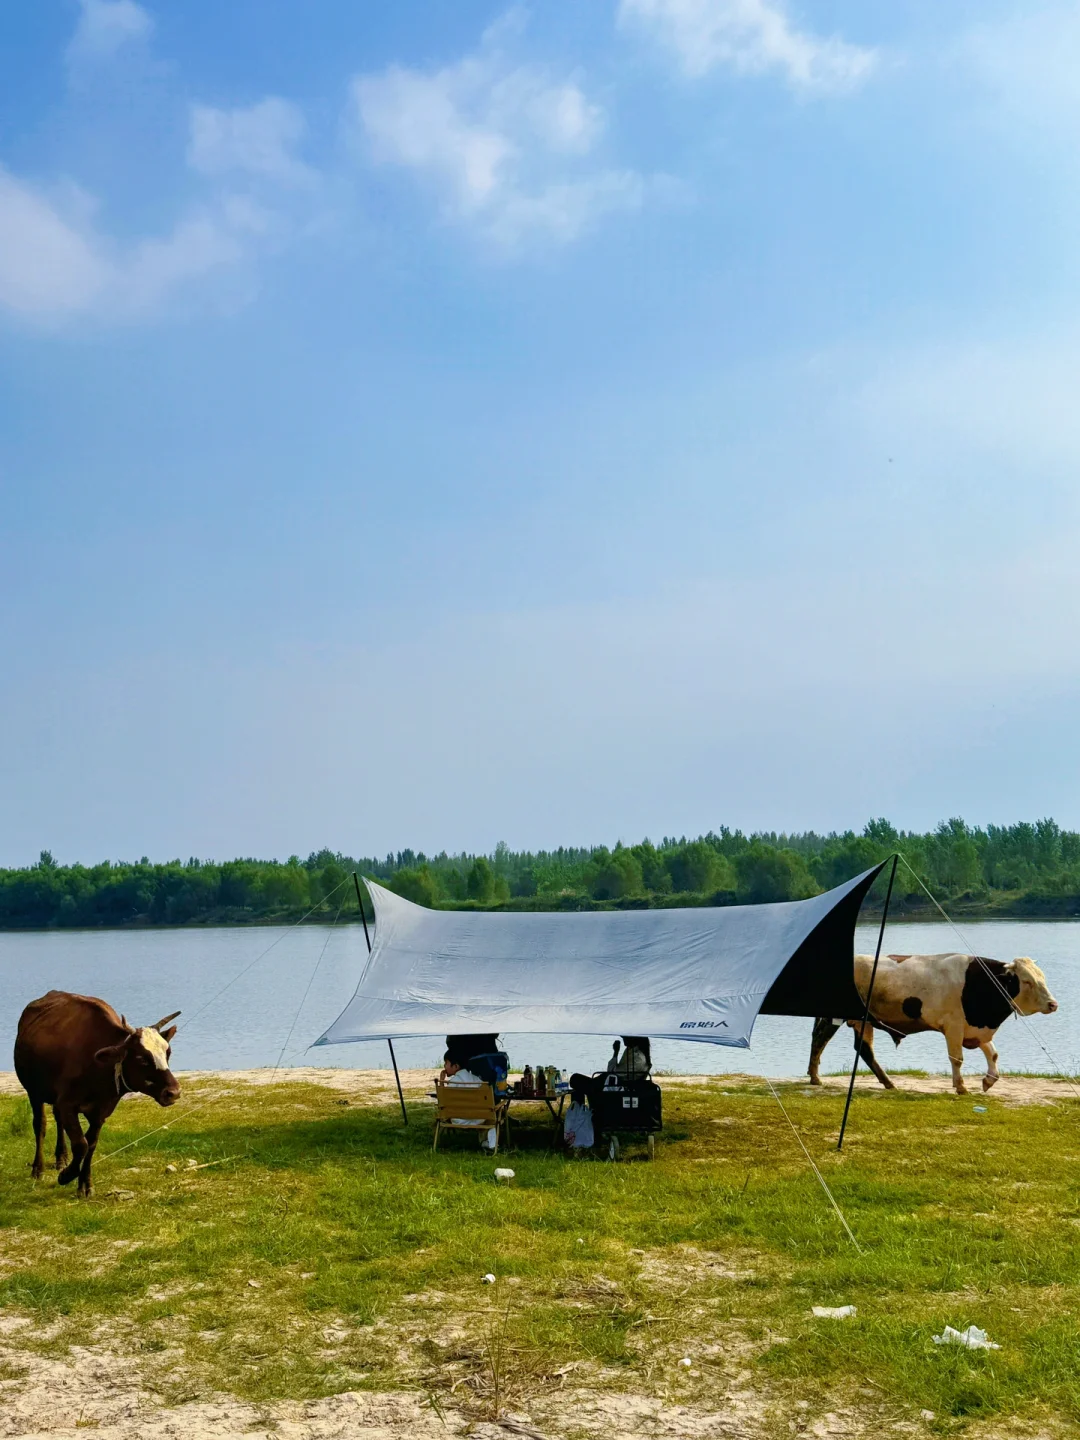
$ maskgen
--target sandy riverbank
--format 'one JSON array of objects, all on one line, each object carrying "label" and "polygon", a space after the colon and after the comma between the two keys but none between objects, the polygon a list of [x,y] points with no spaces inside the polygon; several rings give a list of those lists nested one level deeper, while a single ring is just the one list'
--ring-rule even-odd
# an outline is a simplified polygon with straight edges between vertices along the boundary
[{"label": "sandy riverbank", "polygon": [[[264,1086],[293,1083],[308,1083],[324,1086],[352,1099],[376,1104],[395,1103],[397,1096],[393,1071],[319,1067],[292,1067],[276,1070],[269,1067],[243,1070],[210,1070],[179,1072],[180,1082],[216,1082],[226,1086]],[[1080,1098],[1080,1083],[1046,1076],[1011,1076],[1003,1072],[1001,1079],[991,1092],[995,1100],[1013,1104],[1046,1104]],[[712,1075],[690,1074],[658,1076],[662,1088],[709,1087],[719,1093],[744,1085],[759,1087],[767,1083],[760,1077],[737,1074]],[[900,1093],[945,1094],[951,1093],[951,1078],[943,1074],[915,1075],[898,1074],[892,1077]],[[402,1089],[410,1101],[425,1097],[431,1089],[433,1071],[426,1069],[401,1070]],[[810,1087],[808,1081],[788,1077],[771,1082],[777,1085],[798,1085],[810,1094],[830,1095],[834,1091],[847,1089],[847,1075],[824,1076],[821,1088]],[[22,1090],[13,1071],[0,1071],[0,1094],[17,1094]],[[888,1093],[865,1072],[858,1077],[855,1085],[860,1092]],[[965,1076],[971,1094],[981,1094],[981,1068]]]}]

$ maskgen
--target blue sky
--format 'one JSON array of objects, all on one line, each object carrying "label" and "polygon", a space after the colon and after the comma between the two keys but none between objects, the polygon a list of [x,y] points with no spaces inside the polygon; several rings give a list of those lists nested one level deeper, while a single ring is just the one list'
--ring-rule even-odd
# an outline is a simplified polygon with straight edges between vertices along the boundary
[{"label": "blue sky", "polygon": [[625,840],[715,828],[845,828],[878,813],[920,828],[957,812],[980,822],[1050,814],[1080,826],[1075,740],[1078,708],[1078,161],[1080,6],[1059,4],[718,0],[553,0],[530,8],[451,0],[368,7],[328,0],[139,5],[132,0],[43,0],[0,21],[0,863],[26,863],[46,846],[63,859],[492,847]]}]

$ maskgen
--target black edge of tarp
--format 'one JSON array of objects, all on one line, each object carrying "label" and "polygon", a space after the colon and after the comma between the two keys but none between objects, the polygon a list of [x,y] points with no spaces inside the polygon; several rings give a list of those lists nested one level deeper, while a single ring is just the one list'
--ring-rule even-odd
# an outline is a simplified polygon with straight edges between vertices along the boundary
[{"label": "black edge of tarp", "polygon": [[888,861],[884,861],[864,876],[862,881],[837,903],[801,944],[768,991],[759,1013],[858,1020],[862,1017],[864,1005],[854,983],[854,932],[862,902]]}]

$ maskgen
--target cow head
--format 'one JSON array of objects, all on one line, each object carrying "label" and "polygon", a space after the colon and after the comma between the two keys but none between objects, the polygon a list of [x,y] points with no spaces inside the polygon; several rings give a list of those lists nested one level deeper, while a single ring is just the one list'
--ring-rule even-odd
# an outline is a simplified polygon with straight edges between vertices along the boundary
[{"label": "cow head", "polygon": [[174,1012],[152,1026],[135,1029],[129,1027],[127,1036],[117,1044],[100,1049],[95,1056],[96,1063],[115,1069],[119,1090],[135,1091],[149,1095],[160,1105],[168,1107],[180,1098],[180,1086],[169,1066],[172,1039],[178,1027],[162,1028],[181,1012]]},{"label": "cow head", "polygon": [[1029,1015],[1038,1013],[1049,1014],[1058,1010],[1058,1002],[1051,996],[1043,971],[1029,957],[1018,957],[1006,969],[1014,973],[1019,987],[1014,998],[1015,1007],[1020,1014]]}]

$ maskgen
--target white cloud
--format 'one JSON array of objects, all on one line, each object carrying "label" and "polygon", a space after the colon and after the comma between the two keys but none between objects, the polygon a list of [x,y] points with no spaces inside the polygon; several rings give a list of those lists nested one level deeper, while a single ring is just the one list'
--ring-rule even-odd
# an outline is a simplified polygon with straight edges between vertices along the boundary
[{"label": "white cloud", "polygon": [[675,55],[683,71],[690,77],[698,78],[722,66],[744,75],[758,75],[778,70],[793,87],[809,94],[849,90],[866,79],[876,64],[876,52],[833,37],[821,38],[797,27],[779,0],[620,0],[620,22],[636,25],[656,38]]},{"label": "white cloud", "polygon": [[80,0],[80,16],[68,50],[68,61],[79,62],[112,58],[125,44],[147,38],[153,28],[153,20],[146,10],[132,0]]},{"label": "white cloud", "polygon": [[352,82],[355,114],[375,162],[409,169],[428,177],[441,193],[449,216],[471,222],[497,243],[514,246],[532,234],[563,242],[574,238],[605,212],[639,206],[644,186],[637,175],[586,165],[605,127],[602,108],[588,98],[575,77],[556,77],[542,67],[512,62],[502,42],[514,27],[503,23],[486,32],[478,52],[432,72],[392,65],[383,74],[359,76]]},{"label": "white cloud", "polygon": [[246,253],[245,240],[254,223],[249,209],[225,205],[219,211],[186,218],[165,238],[151,238],[123,247],[95,229],[86,204],[65,207],[0,167],[0,307],[28,321],[51,326],[79,316],[91,315],[116,320],[136,319],[159,308],[183,284],[239,262]]},{"label": "white cloud", "polygon": [[63,217],[54,204],[0,168],[0,305],[21,315],[45,320],[87,308],[95,302],[108,283],[109,267],[95,247],[75,225]]},{"label": "white cloud", "polygon": [[250,106],[226,110],[195,104],[191,110],[188,162],[195,170],[208,175],[223,175],[233,172],[243,172],[288,185],[308,184],[314,177],[314,172],[296,157],[306,129],[304,116],[295,104],[276,97],[268,97]]}]

